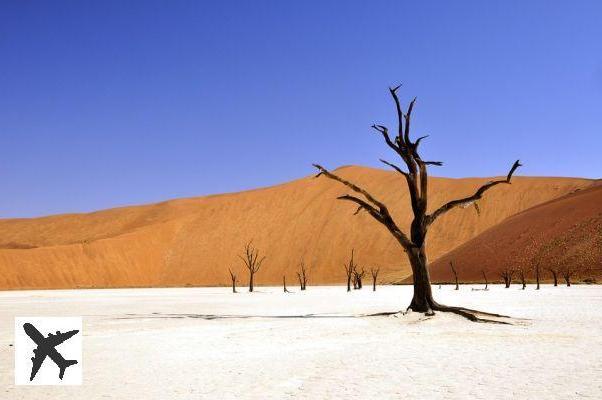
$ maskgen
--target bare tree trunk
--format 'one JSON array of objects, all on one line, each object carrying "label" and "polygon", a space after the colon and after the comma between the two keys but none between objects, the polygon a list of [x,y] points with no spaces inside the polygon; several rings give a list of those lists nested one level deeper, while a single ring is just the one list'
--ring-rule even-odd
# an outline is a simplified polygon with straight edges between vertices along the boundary
[{"label": "bare tree trunk", "polygon": [[540,268],[539,264],[537,264],[535,269],[536,275],[536,290],[540,290]]},{"label": "bare tree trunk", "polygon": [[485,282],[485,286],[484,290],[488,290],[488,282],[486,274],[484,270],[482,270],[482,272]]},{"label": "bare tree trunk", "polygon": [[455,290],[459,290],[458,275],[456,269],[454,267],[452,262],[450,260],[450,266],[454,275],[455,279],[455,285],[456,283]]},{"label": "bare tree trunk", "polygon": [[249,284],[249,292],[253,292],[254,288],[254,273],[252,272],[250,273]]},{"label": "bare tree trunk", "polygon": [[431,289],[430,281],[430,277],[427,264],[427,258],[423,248],[418,249],[412,249],[409,254],[411,267],[413,274],[413,283],[414,293],[409,308],[416,312],[423,312],[429,315],[433,314],[433,307],[436,303],[434,300]]},{"label": "bare tree trunk", "polygon": [[373,279],[373,291],[376,291],[376,284],[378,275],[380,268],[376,268],[372,267],[370,271]]}]

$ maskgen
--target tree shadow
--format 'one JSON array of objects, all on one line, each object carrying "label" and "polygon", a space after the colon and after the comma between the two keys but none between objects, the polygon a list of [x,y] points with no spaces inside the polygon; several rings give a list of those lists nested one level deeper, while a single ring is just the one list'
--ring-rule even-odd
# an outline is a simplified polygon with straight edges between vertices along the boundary
[{"label": "tree shadow", "polygon": [[392,312],[384,312],[364,314],[327,314],[329,313],[315,314],[285,315],[247,315],[225,314],[202,314],[180,313],[158,313],[154,312],[150,314],[125,314],[124,316],[112,318],[117,320],[128,319],[198,319],[209,320],[232,319],[318,319],[341,318],[361,318],[372,317],[389,316],[401,313],[401,311],[394,311]]}]

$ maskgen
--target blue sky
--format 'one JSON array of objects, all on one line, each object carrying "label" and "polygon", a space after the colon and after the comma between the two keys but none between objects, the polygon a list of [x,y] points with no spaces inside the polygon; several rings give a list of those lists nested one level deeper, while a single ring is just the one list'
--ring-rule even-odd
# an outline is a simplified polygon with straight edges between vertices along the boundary
[{"label": "blue sky", "polygon": [[312,161],[332,168],[347,164],[379,166],[378,158],[390,156],[381,141],[368,127],[375,122],[393,125],[394,110],[386,87],[403,82],[400,94],[404,102],[418,96],[414,117],[414,135],[431,134],[423,146],[424,157],[445,161],[444,167],[431,169],[434,175],[456,177],[505,174],[514,159],[523,159],[522,175],[602,177],[602,2],[596,1],[429,1],[40,1],[3,0],[0,7],[0,217],[24,217],[69,212],[77,212],[191,196],[243,190],[283,182],[313,173]]}]

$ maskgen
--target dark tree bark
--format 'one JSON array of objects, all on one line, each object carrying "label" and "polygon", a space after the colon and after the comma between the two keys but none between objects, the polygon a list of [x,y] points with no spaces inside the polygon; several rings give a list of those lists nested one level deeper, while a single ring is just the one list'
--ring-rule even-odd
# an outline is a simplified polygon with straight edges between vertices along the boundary
[{"label": "dark tree bark", "polygon": [[514,271],[510,269],[504,269],[500,274],[500,275],[504,282],[505,286],[505,288],[509,288],[512,282]]},{"label": "dark tree bark", "polygon": [[389,90],[396,106],[398,127],[396,136],[392,141],[387,127],[380,125],[373,125],[374,129],[381,134],[385,142],[407,167],[407,172],[393,163],[381,160],[385,164],[391,167],[403,177],[408,187],[413,215],[409,236],[401,230],[393,218],[387,206],[364,189],[332,173],[318,164],[313,164],[319,171],[318,176],[325,176],[341,183],[353,191],[355,195],[346,194],[337,198],[355,203],[358,207],[355,214],[363,210],[385,227],[397,241],[407,256],[412,270],[414,293],[408,309],[430,315],[436,310],[456,313],[474,321],[485,321],[486,319],[479,317],[488,314],[459,307],[451,307],[439,304],[433,298],[429,273],[426,246],[427,233],[432,224],[441,216],[454,208],[474,205],[479,210],[475,202],[482,198],[485,192],[499,184],[510,184],[513,173],[521,165],[517,159],[504,179],[490,181],[477,189],[472,195],[447,202],[436,209],[432,213],[428,213],[428,166],[433,165],[441,166],[442,162],[422,160],[418,150],[420,143],[426,136],[421,137],[412,142],[410,135],[411,117],[416,98],[410,103],[407,111],[403,112],[397,93],[399,86]]},{"label": "dark tree bark", "polygon": [[540,290],[540,265],[538,262],[535,267],[536,285],[536,290]]},{"label": "dark tree bark", "polygon": [[232,285],[232,289],[233,293],[237,293],[236,288],[236,278],[237,280],[236,274],[233,273],[231,269],[229,269],[229,271],[231,279]]},{"label": "dark tree bark", "polygon": [[[347,291],[350,292],[351,290],[351,282],[353,274],[354,271],[356,267],[354,263],[354,250],[352,249],[350,261],[349,260],[348,264],[344,264],[347,280]],[[356,285],[354,281],[354,289]]]},{"label": "dark tree bark", "polygon": [[373,285],[373,291],[376,291],[376,285],[377,279],[380,269],[381,268],[371,268],[370,270],[372,278]]},{"label": "dark tree bark", "polygon": [[253,247],[252,240],[245,245],[245,255],[239,255],[239,257],[244,263],[249,272],[249,292],[253,292],[254,288],[254,276],[259,270],[262,264],[266,257],[259,258],[259,250]]},{"label": "dark tree bark", "polygon": [[482,274],[484,278],[485,282],[485,286],[484,290],[488,290],[488,280],[486,274],[484,270],[482,270]]},{"label": "dark tree bark", "polygon": [[558,285],[558,271],[559,270],[552,268],[547,269],[550,271],[553,277],[554,285],[556,288]]},{"label": "dark tree bark", "polygon": [[455,290],[459,290],[459,288],[458,275],[456,270],[454,267],[452,262],[450,260],[450,266],[454,276],[455,280]]}]

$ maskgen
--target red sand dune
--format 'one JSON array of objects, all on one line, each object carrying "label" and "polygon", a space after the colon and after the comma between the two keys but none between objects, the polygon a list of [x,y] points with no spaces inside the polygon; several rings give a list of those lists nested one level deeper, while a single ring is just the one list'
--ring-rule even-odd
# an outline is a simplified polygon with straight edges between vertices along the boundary
[{"label": "red sand dune", "polygon": [[[354,216],[355,206],[334,198],[347,192],[345,187],[328,179],[308,177],[285,184],[246,192],[175,200],[154,204],[113,209],[84,214],[69,214],[30,219],[0,219],[0,288],[52,288],[207,285],[229,284],[228,268],[238,271],[241,281],[247,280],[239,257],[245,243],[251,239],[267,258],[256,278],[258,284],[280,284],[283,274],[293,283],[298,262],[302,257],[312,266],[310,284],[342,282],[344,278],[343,264],[354,247],[357,261],[367,268],[378,264],[384,282],[398,282],[409,276],[409,268],[404,254],[386,230],[364,213]],[[573,178],[516,177],[511,185],[501,185],[490,191],[480,203],[481,215],[477,215],[474,208],[453,210],[438,220],[430,231],[429,252],[432,261],[509,217],[528,208],[592,185],[592,180]],[[410,208],[405,182],[394,172],[354,166],[339,168],[337,173],[364,186],[391,206],[392,212],[401,226],[407,227],[410,220]],[[429,190],[431,210],[448,200],[469,194],[490,178],[472,178],[460,179],[432,178]]]},{"label": "red sand dune", "polygon": [[[536,206],[510,217],[441,257],[431,264],[431,274],[433,281],[444,281],[449,282],[453,280],[449,262],[453,261],[461,281],[482,281],[482,270],[486,271],[489,279],[499,281],[501,268],[527,268],[529,280],[534,280],[533,255],[538,258],[538,249],[547,249],[540,258],[545,280],[549,282],[552,278],[546,267],[553,266],[561,268],[568,265],[582,272],[577,278],[602,277],[602,184],[598,183],[591,187]],[[532,239],[537,240],[538,245],[532,246]]]}]

